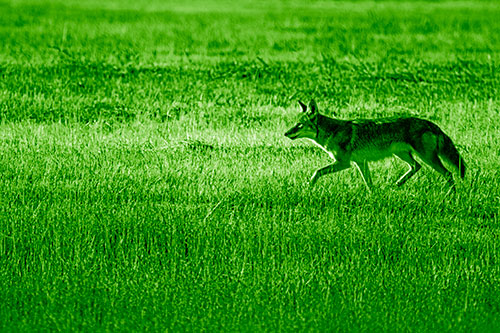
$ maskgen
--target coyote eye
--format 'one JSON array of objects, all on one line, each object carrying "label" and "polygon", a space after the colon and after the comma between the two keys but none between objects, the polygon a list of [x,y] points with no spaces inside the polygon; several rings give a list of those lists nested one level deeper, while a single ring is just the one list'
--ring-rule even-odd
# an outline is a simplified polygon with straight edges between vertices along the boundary
[{"label": "coyote eye", "polygon": [[303,124],[299,123],[297,126],[298,129],[301,129],[303,126]]}]

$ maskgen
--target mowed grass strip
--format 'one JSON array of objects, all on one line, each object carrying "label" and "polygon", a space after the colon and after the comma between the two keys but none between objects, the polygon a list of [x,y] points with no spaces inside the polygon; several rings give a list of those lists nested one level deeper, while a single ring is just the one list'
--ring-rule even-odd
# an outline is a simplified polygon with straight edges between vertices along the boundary
[{"label": "mowed grass strip", "polygon": [[[9,3],[0,5],[0,236],[0,330],[220,330],[224,331],[331,330],[369,331],[380,330],[497,330],[499,311],[499,137],[498,112],[499,8],[493,3],[293,3],[288,6],[247,2],[239,6],[214,2],[197,6],[151,2]],[[314,169],[329,163],[327,156],[307,142],[291,142],[282,135],[293,124],[298,111],[297,98],[306,101],[315,96],[322,113],[343,118],[414,115],[435,121],[453,140],[469,165],[466,180],[458,184],[457,196],[447,196],[444,178],[425,167],[401,189],[392,184],[406,169],[396,158],[372,165],[376,191],[369,196],[355,169],[325,177],[312,189],[306,184]]]},{"label": "mowed grass strip", "polygon": [[[403,58],[380,62],[360,61],[355,58],[340,60],[324,57],[309,65],[298,62],[231,61],[184,68],[177,65],[129,64],[113,65],[64,57],[57,65],[29,67],[16,65],[0,65],[0,118],[6,121],[34,120],[38,122],[69,121],[86,122],[100,120],[127,122],[143,116],[162,121],[174,119],[185,113],[197,113],[200,105],[213,105],[212,110],[229,109],[234,112],[260,106],[287,107],[298,98],[306,99],[315,96],[319,100],[340,108],[359,103],[377,103],[383,106],[402,107],[413,112],[435,112],[435,103],[441,101],[490,101],[500,94],[500,72],[496,63],[453,60],[437,64],[424,61],[410,63]],[[247,112],[242,112],[233,121],[241,121],[248,117]],[[380,110],[364,110],[365,117]],[[219,124],[224,119],[214,119]],[[221,118],[227,113],[221,112]]]}]

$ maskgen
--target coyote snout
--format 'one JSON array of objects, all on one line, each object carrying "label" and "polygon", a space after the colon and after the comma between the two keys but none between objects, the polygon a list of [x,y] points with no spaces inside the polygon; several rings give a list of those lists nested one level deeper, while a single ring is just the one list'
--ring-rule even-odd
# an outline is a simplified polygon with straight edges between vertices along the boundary
[{"label": "coyote snout", "polygon": [[301,123],[299,122],[298,124],[286,132],[285,135],[286,136],[293,140],[298,138],[307,137],[315,134],[316,133],[314,128],[308,124]]},{"label": "coyote snout", "polygon": [[464,160],[459,154],[451,139],[436,125],[429,121],[413,117],[346,120],[340,120],[327,117],[318,113],[316,102],[312,99],[308,107],[299,100],[303,113],[297,124],[284,134],[291,139],[308,138],[326,151],[335,162],[317,170],[313,175],[310,182],[313,186],[321,176],[349,168],[352,162],[356,165],[369,191],[373,185],[368,166],[368,162],[378,160],[395,155],[409,165],[409,170],[399,178],[396,184],[400,187],[422,167],[414,158],[415,155],[445,177],[450,187],[454,188],[455,184],[451,172],[445,168],[441,161],[441,158],[454,166],[460,177],[464,179],[466,166]]}]

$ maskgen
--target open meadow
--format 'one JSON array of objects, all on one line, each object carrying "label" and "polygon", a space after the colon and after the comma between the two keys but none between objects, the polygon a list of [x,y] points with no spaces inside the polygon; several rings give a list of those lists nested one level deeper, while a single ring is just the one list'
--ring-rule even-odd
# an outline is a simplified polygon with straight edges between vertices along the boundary
[{"label": "open meadow", "polygon": [[[487,1],[431,2],[215,1],[78,0],[0,1],[0,331],[446,331],[500,331],[500,3]],[[447,196],[446,180],[426,165],[400,189],[393,184],[408,167],[396,157],[371,164],[376,191],[369,195],[355,168],[324,177],[312,188],[307,185],[314,170],[329,163],[328,155],[306,140],[291,141],[282,135],[295,123],[300,109],[297,100],[307,102],[314,97],[322,114],[345,119],[413,115],[436,122],[452,139],[468,165],[466,180],[458,182],[456,195]]]}]

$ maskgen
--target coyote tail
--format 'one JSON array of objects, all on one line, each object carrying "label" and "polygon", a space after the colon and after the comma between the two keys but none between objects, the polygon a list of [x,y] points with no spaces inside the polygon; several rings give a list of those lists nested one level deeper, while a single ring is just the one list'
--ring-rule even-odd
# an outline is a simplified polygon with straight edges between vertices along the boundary
[{"label": "coyote tail", "polygon": [[444,133],[441,133],[439,140],[438,151],[438,155],[457,168],[462,179],[465,177],[466,166],[465,162],[461,156],[450,138]]}]

